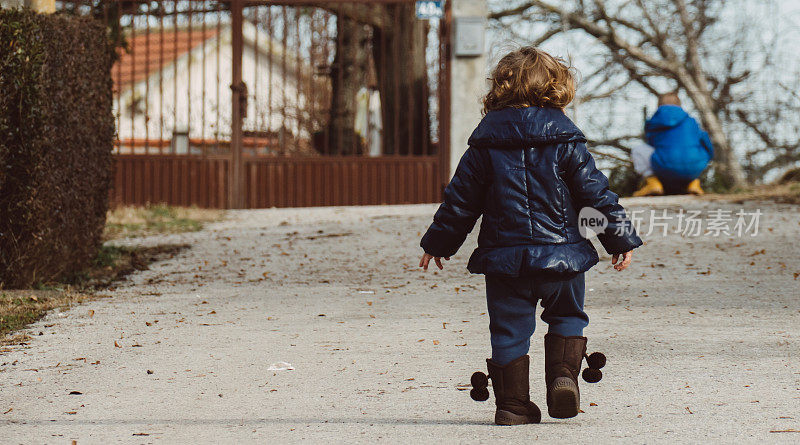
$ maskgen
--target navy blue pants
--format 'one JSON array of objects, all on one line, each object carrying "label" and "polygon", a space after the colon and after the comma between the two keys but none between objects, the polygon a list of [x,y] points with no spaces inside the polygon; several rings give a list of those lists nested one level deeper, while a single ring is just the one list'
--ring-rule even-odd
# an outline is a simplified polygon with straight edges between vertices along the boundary
[{"label": "navy blue pants", "polygon": [[541,315],[542,320],[548,324],[548,332],[568,336],[582,336],[583,329],[588,325],[589,318],[583,310],[585,288],[584,273],[567,276],[506,277],[486,275],[487,296],[492,352],[492,360],[501,366],[529,352],[530,338],[534,332],[536,323],[535,316],[537,302],[541,301],[541,305],[544,309]]}]

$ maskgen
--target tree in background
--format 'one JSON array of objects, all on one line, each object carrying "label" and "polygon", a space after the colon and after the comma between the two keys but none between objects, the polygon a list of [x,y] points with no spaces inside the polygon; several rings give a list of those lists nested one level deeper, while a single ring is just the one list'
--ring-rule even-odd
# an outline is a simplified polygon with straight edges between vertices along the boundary
[{"label": "tree in background", "polygon": [[360,89],[366,85],[369,72],[369,50],[368,41],[370,37],[368,26],[342,15],[336,22],[336,52],[330,69],[331,89],[330,117],[328,124],[328,152],[332,154],[361,154],[363,148],[355,129],[357,109],[356,97]]},{"label": "tree in background", "polygon": [[[381,102],[383,131],[383,142],[382,153],[387,154],[404,154],[408,151],[419,154],[428,141],[429,113],[427,90],[428,78],[426,55],[428,26],[425,21],[417,19],[413,3],[384,4],[345,4],[330,6],[319,4],[339,16],[337,24],[336,54],[331,71],[331,77],[333,89],[328,139],[332,141],[330,152],[336,154],[352,154],[353,147],[357,147],[352,138],[340,135],[353,135],[356,111],[355,94],[366,82],[371,66],[374,71]],[[372,55],[372,65],[367,58]]]},{"label": "tree in background", "polygon": [[[800,99],[789,85],[775,85],[774,99],[765,105],[762,99],[756,107],[748,106],[755,98],[746,84],[760,69],[781,62],[771,58],[769,42],[754,42],[722,19],[732,3],[721,0],[570,0],[559,2],[552,0],[531,0],[499,4],[490,15],[497,27],[509,31],[521,40],[539,45],[556,36],[577,32],[599,47],[597,69],[581,79],[590,89],[579,97],[578,104],[601,100],[620,94],[633,85],[654,94],[678,89],[689,98],[716,147],[715,174],[726,188],[761,179],[767,171],[800,161],[800,147],[796,133],[774,128],[777,120],[792,114],[796,118],[800,109]],[[632,140],[641,137],[639,132],[593,141],[599,154],[622,160]],[[732,148],[728,133],[735,127],[748,129],[763,143],[758,147],[745,147],[744,167]],[[747,55],[760,52],[762,56],[758,61],[751,60]],[[752,23],[751,26],[770,26],[770,23]]]}]

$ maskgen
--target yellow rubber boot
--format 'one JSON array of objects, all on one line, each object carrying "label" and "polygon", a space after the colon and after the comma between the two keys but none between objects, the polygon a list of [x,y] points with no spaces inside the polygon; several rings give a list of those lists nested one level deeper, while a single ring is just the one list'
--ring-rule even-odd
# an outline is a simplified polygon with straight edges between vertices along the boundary
[{"label": "yellow rubber boot", "polygon": [[[664,194],[664,190],[663,186],[659,180],[656,176],[650,176],[645,179],[645,184],[638,190],[633,194],[634,197],[651,196],[656,196]],[[699,181],[698,186],[699,188]]]},{"label": "yellow rubber boot", "polygon": [[698,179],[694,179],[687,187],[687,192],[693,195],[699,196],[704,195],[704,191],[701,187],[700,180]]}]

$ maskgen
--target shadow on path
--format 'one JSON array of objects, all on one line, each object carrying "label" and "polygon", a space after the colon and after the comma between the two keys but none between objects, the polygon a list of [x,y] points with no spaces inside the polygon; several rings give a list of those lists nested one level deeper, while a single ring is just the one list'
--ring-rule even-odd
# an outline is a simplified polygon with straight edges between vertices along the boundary
[{"label": "shadow on path", "polygon": [[[45,420],[41,419],[27,420],[0,420],[0,426],[13,426],[30,425],[34,426],[47,425],[78,426],[96,425],[100,426],[129,425],[150,426],[173,425],[249,425],[290,424],[288,425],[315,424],[322,425],[326,424],[409,425],[479,425],[490,426],[494,425],[490,418],[485,421],[475,421],[468,419],[420,419],[394,418],[376,418],[366,417],[352,418],[351,417],[325,419],[311,418],[284,418],[278,419],[256,418],[243,418],[187,419],[145,419],[137,420],[115,419]],[[542,424],[556,424],[561,422],[549,421],[543,421]]]}]

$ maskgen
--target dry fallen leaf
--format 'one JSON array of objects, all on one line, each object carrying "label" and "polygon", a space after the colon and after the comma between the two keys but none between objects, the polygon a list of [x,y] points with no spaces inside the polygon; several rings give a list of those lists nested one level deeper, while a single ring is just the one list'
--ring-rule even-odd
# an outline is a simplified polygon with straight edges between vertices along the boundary
[{"label": "dry fallen leaf", "polygon": [[437,340],[433,340],[433,344],[435,345],[439,345],[439,341]]}]

